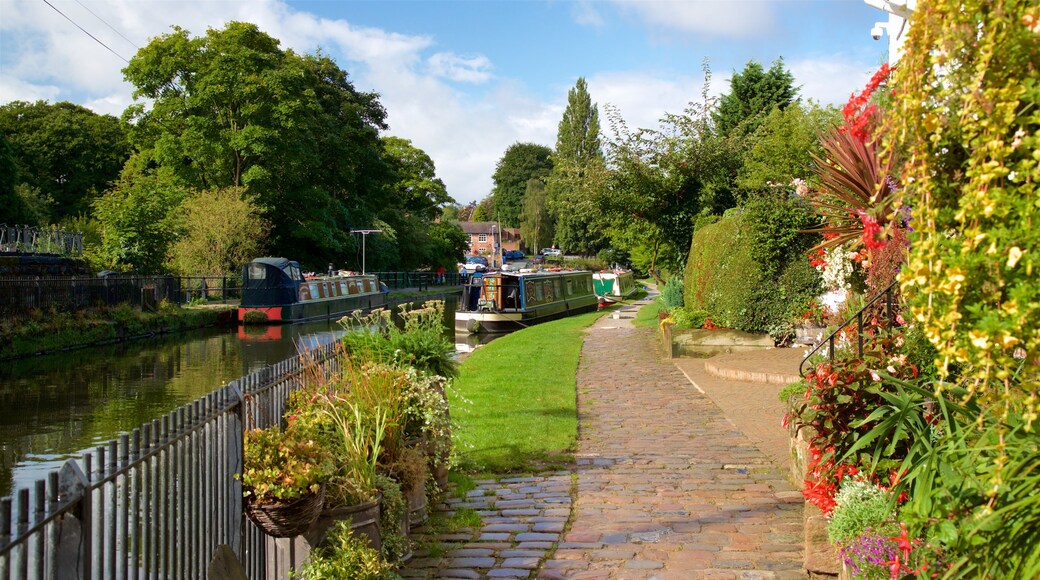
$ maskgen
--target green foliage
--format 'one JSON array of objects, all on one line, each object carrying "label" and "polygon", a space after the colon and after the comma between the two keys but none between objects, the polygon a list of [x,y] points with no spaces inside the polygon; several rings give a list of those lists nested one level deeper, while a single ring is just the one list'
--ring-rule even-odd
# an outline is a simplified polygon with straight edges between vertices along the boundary
[{"label": "green foliage", "polygon": [[180,234],[171,249],[171,259],[173,270],[183,275],[222,275],[235,271],[254,258],[264,254],[264,245],[269,233],[270,224],[262,218],[253,198],[242,188],[231,187],[197,192],[183,201],[179,208],[180,217],[179,224]]},{"label": "green foliage", "polygon": [[[1040,185],[1040,84],[1036,65],[1040,60],[1037,24],[1040,13],[1034,3],[1018,0],[998,2],[934,0],[915,10],[915,23],[908,36],[907,60],[897,69],[893,86],[895,115],[891,115],[887,150],[913,156],[915,162],[904,167],[902,204],[913,206],[915,231],[908,266],[901,274],[902,289],[912,301],[913,311],[943,361],[960,365],[976,391],[992,403],[1003,406],[1028,399],[1027,422],[1040,415],[1040,291],[1036,282],[1040,263]],[[950,367],[939,368],[941,376],[950,380]],[[1016,359],[1016,348],[1030,354]]]},{"label": "green foliage", "polygon": [[397,481],[384,475],[377,475],[375,479],[376,485],[382,495],[380,505],[380,537],[382,557],[384,561],[393,565],[400,565],[402,558],[410,552],[410,543],[407,536],[408,516],[407,504],[400,485]]},{"label": "green foliage", "polygon": [[378,552],[367,546],[366,540],[352,533],[350,519],[336,522],[326,535],[324,545],[312,552],[308,560],[294,577],[303,580],[322,580],[336,578],[359,580],[397,580],[401,577],[395,573],[393,565],[382,560]]},{"label": "green foliage", "polygon": [[555,230],[552,217],[549,211],[547,195],[544,182],[539,179],[533,178],[528,181],[523,199],[523,207],[520,218],[521,237],[526,247],[537,251],[541,248],[549,246],[552,242]]},{"label": "green foliage", "polygon": [[787,384],[778,394],[779,401],[785,404],[789,404],[793,399],[803,397],[808,387],[808,385],[804,379]]},{"label": "green foliage", "polygon": [[94,202],[95,213],[102,227],[102,242],[98,258],[108,269],[129,270],[142,274],[156,274],[164,272],[167,266],[171,246],[177,238],[178,230],[175,217],[175,210],[189,193],[186,189],[174,186],[152,174],[136,174],[129,170],[112,189]]},{"label": "green foliage", "polygon": [[735,204],[735,177],[739,168],[745,146],[741,139],[713,131],[710,119],[716,103],[710,95],[710,71],[705,65],[705,84],[701,103],[691,103],[682,114],[666,115],[659,129],[630,131],[616,112],[609,115],[612,128],[619,140],[611,144],[609,160],[614,170],[598,204],[610,219],[613,245],[630,251],[633,256],[645,255],[643,270],[653,273],[658,269],[675,272],[684,270],[696,219],[702,215],[720,214]]},{"label": "green foliage", "polygon": [[673,319],[676,328],[685,329],[697,329],[702,327],[709,318],[709,312],[702,310],[691,309],[680,307],[669,309],[669,317]]},{"label": "green foliage", "polygon": [[268,321],[268,317],[266,312],[259,310],[249,310],[242,315],[242,323],[248,325],[266,324]]},{"label": "green foliage", "polygon": [[784,109],[797,99],[798,88],[793,85],[794,79],[790,71],[785,68],[782,59],[777,59],[766,72],[758,62],[749,61],[741,72],[734,72],[730,81],[730,92],[721,97],[717,110],[712,113],[716,131],[724,135],[736,132],[745,134],[754,133],[763,121],[764,117],[772,112],[774,108]]},{"label": "green foliage", "polygon": [[818,218],[809,206],[800,198],[772,192],[752,197],[743,206],[742,234],[746,234],[750,253],[767,277],[774,278],[795,261],[808,262],[804,254],[818,241],[818,236],[807,234],[802,231],[818,224]]},{"label": "green foliage", "polygon": [[584,77],[579,77],[574,88],[568,90],[568,104],[559,124],[551,174],[548,179],[548,193],[555,224],[554,242],[568,253],[587,255],[593,255],[605,245],[606,224],[598,200],[606,188],[607,178],[601,146],[598,107],[592,102]]},{"label": "green foliage", "polygon": [[895,528],[891,525],[895,515],[893,498],[889,492],[869,482],[854,478],[846,478],[841,484],[835,499],[836,505],[827,522],[827,530],[830,541],[837,544],[843,544],[862,534],[868,530],[880,531],[887,526],[894,532]]},{"label": "green foliage", "polygon": [[[780,204],[781,212],[756,211],[724,218],[717,223],[703,227],[694,234],[685,276],[684,299],[687,307],[709,311],[717,325],[750,332],[768,332],[779,339],[790,332],[790,320],[803,311],[806,304],[821,292],[820,275],[796,249],[807,245],[794,222],[788,225],[786,230],[780,220],[790,209],[785,202]],[[762,233],[772,231],[788,241],[788,245],[775,244]],[[775,257],[771,261],[755,254],[756,240],[760,249]],[[774,202],[762,202],[765,208],[774,207]]]},{"label": "green foliage", "polygon": [[266,504],[290,501],[311,493],[317,493],[329,474],[329,451],[290,426],[283,432],[277,425],[266,429],[255,429],[246,432],[244,442],[244,454],[243,471],[240,475],[245,497],[255,504]]},{"label": "green foliage", "polygon": [[661,290],[661,295],[665,308],[670,311],[676,308],[680,308],[684,305],[683,286],[683,279],[677,276],[673,276],[667,282]]},{"label": "green foliage", "polygon": [[444,330],[444,304],[440,301],[430,301],[413,310],[404,310],[400,313],[401,327],[389,322],[388,312],[382,310],[373,312],[368,315],[341,319],[340,324],[350,331],[342,338],[342,342],[351,355],[362,361],[393,364],[401,368],[412,367],[424,374],[452,378],[458,375],[458,367],[454,357],[454,344],[447,339]]},{"label": "green foliage", "polygon": [[474,216],[472,221],[500,221],[503,227],[520,227],[523,203],[528,181],[532,179],[545,179],[553,168],[552,152],[548,147],[532,143],[515,143],[509,146],[497,164],[493,179],[495,185],[491,197],[493,201],[493,211],[491,215]]},{"label": "green foliage", "polygon": [[639,309],[632,324],[638,328],[656,328],[659,323],[659,313],[666,310],[662,300],[658,297],[648,304]]},{"label": "green foliage", "polygon": [[125,133],[118,119],[109,115],[99,115],[82,106],[67,102],[54,103],[13,101],[0,107],[0,131],[9,141],[18,171],[18,183],[23,183],[44,199],[53,200],[48,223],[61,221],[65,217],[88,213],[93,201],[116,180],[131,151]]},{"label": "green foliage", "polygon": [[775,108],[766,115],[758,129],[748,137],[750,143],[736,182],[742,190],[741,197],[745,198],[750,192],[771,190],[775,186],[787,186],[795,179],[809,179],[812,175],[812,153],[822,154],[818,135],[840,121],[840,114],[833,106],[823,107],[811,101],[807,105],[796,101],[784,109]]},{"label": "green foliage", "polygon": [[436,271],[436,266],[444,266],[446,270],[453,271],[457,264],[468,249],[469,237],[457,223],[443,221],[431,224],[427,228],[428,246],[423,264]]},{"label": "green foliage", "polygon": [[324,268],[327,263],[355,263],[355,244],[349,233],[350,227],[370,227],[380,217],[389,222],[400,209],[388,199],[389,185],[398,181],[398,173],[389,169],[377,132],[385,127],[385,113],[375,94],[356,91],[345,73],[326,54],[304,55],[280,49],[277,41],[251,24],[233,21],[221,29],[210,29],[203,37],[193,37],[180,27],[156,38],[138,52],[123,71],[127,81],[135,86],[134,98],[143,100],[123,114],[129,123],[131,142],[140,153],[136,163],[156,165],[163,180],[180,186],[201,189],[247,186],[271,224],[271,244],[309,266]]}]

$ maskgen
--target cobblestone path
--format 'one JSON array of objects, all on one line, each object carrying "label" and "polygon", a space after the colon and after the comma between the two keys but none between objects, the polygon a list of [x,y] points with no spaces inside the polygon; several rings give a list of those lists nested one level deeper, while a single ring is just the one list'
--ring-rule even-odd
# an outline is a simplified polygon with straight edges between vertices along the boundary
[{"label": "cobblestone path", "polygon": [[468,507],[481,515],[481,527],[438,536],[439,550],[417,554],[401,573],[405,578],[674,579],[802,579],[802,495],[785,480],[776,466],[727,420],[718,407],[691,385],[681,372],[655,349],[653,330],[634,329],[628,321],[631,309],[619,319],[605,316],[592,327],[584,344],[578,375],[579,444],[575,471],[532,477],[478,481],[478,487],[463,498],[451,498],[441,507],[449,513]]},{"label": "cobblestone path", "polygon": [[652,330],[635,329],[624,320],[602,318],[592,329],[584,344],[578,376],[579,440],[576,499],[570,527],[551,559],[544,563],[538,578],[676,578],[802,578],[802,495],[783,478],[778,468],[724,417],[723,413],[655,349]]}]

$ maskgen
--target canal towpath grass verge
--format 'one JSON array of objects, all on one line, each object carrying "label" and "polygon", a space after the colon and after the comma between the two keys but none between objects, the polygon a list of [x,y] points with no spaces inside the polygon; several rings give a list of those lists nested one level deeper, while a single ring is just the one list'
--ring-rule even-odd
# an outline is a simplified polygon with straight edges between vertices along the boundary
[{"label": "canal towpath grass verge", "polygon": [[584,333],[604,312],[593,312],[536,325],[497,339],[473,352],[463,363],[450,400],[453,418],[457,426],[455,441],[459,456],[459,468],[468,473],[503,475],[558,469],[572,463],[577,438],[576,377]]}]

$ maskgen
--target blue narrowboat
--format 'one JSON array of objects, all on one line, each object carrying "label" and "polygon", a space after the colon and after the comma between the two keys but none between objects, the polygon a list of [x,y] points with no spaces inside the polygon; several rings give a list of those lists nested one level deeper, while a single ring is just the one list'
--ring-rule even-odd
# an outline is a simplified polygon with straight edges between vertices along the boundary
[{"label": "blue narrowboat", "polygon": [[356,310],[368,310],[386,306],[388,290],[374,275],[354,275],[332,276],[307,279],[302,273],[298,263],[284,258],[265,257],[255,259],[243,267],[243,279],[242,300],[237,314],[240,322],[248,311],[261,311],[266,314],[268,322],[297,322],[341,317]]},{"label": "blue narrowboat", "polygon": [[561,271],[557,272],[496,272],[473,276],[470,281],[463,289],[463,295],[456,313],[456,330],[472,333],[488,333],[512,331],[542,322],[597,309],[597,298],[593,288],[592,273],[588,271]]}]

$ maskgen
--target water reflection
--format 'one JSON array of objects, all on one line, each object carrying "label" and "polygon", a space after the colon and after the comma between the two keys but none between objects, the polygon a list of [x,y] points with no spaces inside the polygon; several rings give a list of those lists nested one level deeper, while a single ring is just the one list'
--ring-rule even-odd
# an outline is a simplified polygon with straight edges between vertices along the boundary
[{"label": "water reflection", "polygon": [[237,329],[208,329],[145,340],[0,363],[0,403],[4,411],[0,416],[0,496],[10,495],[14,488],[30,485],[66,460],[204,395],[230,380],[297,354],[297,345],[311,347],[328,343],[344,333],[336,323],[325,321],[305,324],[251,329],[240,334]]}]

